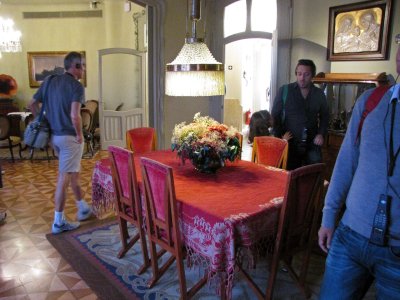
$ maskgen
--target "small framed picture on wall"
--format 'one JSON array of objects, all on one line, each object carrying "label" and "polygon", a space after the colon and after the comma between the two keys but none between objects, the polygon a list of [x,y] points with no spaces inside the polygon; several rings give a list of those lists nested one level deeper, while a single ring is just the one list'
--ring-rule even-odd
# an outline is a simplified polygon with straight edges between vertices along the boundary
[{"label": "small framed picture on wall", "polygon": [[[47,76],[52,75],[63,74],[65,70],[64,69],[64,57],[71,51],[45,51],[41,52],[27,52],[28,59],[28,63],[29,79],[30,87],[39,87],[41,83]],[[82,84],[86,87],[86,70],[81,80]],[[76,51],[82,54],[82,57],[85,61],[85,51]]]}]

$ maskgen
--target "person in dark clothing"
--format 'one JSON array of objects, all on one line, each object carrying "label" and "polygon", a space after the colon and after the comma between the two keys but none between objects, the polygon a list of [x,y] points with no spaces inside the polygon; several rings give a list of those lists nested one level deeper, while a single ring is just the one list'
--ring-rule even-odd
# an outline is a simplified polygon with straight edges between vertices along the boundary
[{"label": "person in dark clothing", "polygon": [[316,67],[312,60],[304,59],[300,59],[296,67],[296,82],[288,84],[287,89],[287,93],[285,101],[283,100],[284,86],[280,88],[274,102],[272,110],[273,126],[273,132],[274,136],[282,138],[286,132],[289,132],[289,145],[288,164],[287,168],[291,170],[301,166],[321,162],[322,160],[321,147],[324,141],[324,137],[327,132],[329,120],[329,111],[327,101],[324,92],[312,83],[312,79],[316,73]]},{"label": "person in dark clothing", "polygon": [[270,114],[268,110],[260,110],[260,111],[253,113],[250,120],[249,129],[249,143],[253,143],[254,139],[254,137],[259,136],[266,136],[270,135],[270,127],[272,127],[272,119]]}]

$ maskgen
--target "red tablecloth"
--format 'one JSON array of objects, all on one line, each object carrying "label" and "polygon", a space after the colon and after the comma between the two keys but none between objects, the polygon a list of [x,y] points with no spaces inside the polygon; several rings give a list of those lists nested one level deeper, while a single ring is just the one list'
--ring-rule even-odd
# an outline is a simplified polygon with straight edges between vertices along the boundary
[{"label": "red tablecloth", "polygon": [[[147,153],[142,155],[173,167],[176,197],[179,203],[181,228],[184,242],[194,252],[207,260],[210,268],[210,278],[217,274],[219,278],[223,278],[226,282],[227,294],[229,298],[232,287],[234,270],[239,248],[254,251],[258,241],[272,236],[275,232],[280,208],[287,180],[287,172],[279,169],[265,167],[246,161],[239,160],[233,163],[229,163],[215,174],[205,174],[197,172],[189,161],[184,166],[174,152],[168,151],[158,151]],[[103,160],[96,164],[93,174],[93,204],[97,214],[112,207],[113,199],[113,189],[110,172],[109,162]],[[139,157],[135,157],[135,162],[138,175],[138,181],[141,182],[140,166]]]}]

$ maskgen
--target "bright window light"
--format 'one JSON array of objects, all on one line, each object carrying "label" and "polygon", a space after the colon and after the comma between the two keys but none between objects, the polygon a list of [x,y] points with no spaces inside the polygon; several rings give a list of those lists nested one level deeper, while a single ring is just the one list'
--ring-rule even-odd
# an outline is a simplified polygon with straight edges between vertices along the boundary
[{"label": "bright window light", "polygon": [[[246,7],[246,0],[240,0],[225,7],[224,22],[224,37],[227,37],[237,33],[244,32],[246,29],[246,14],[247,16]],[[264,0],[260,0],[261,2]]]},{"label": "bright window light", "polygon": [[276,28],[276,17],[277,13],[276,2],[278,0],[252,0],[251,15],[251,30],[254,31],[273,32]]}]

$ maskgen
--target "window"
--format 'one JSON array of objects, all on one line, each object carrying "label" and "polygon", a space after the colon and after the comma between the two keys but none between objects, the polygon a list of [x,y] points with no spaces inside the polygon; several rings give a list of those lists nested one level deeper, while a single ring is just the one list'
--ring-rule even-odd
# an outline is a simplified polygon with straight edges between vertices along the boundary
[{"label": "window", "polygon": [[276,28],[276,22],[277,16],[276,18],[277,13],[276,2],[275,0],[252,0],[251,15],[251,31],[256,31],[273,32]]},{"label": "window", "polygon": [[246,0],[239,0],[225,7],[224,28],[224,37],[226,37],[238,33],[246,31]]},{"label": "window", "polygon": [[[272,33],[276,29],[277,11],[276,0],[239,0],[230,4],[225,7],[224,22],[224,36],[225,38],[235,34],[251,31],[266,32]],[[249,27],[246,31],[247,17],[247,6],[251,4],[251,8],[250,12],[251,16]]]}]

